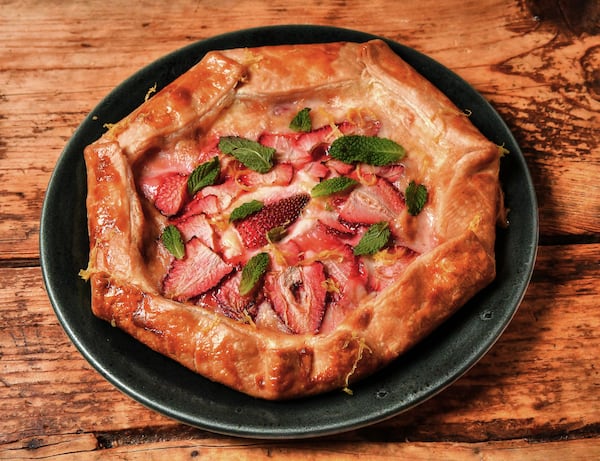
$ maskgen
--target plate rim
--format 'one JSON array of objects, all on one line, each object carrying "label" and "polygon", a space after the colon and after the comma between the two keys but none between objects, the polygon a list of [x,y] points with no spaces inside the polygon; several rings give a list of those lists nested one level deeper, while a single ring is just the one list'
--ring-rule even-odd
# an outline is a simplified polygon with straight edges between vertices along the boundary
[{"label": "plate rim", "polygon": [[[65,146],[51,175],[43,205],[40,223],[40,259],[44,283],[53,308],[61,325],[74,345],[95,370],[122,392],[143,405],[166,416],[189,425],[226,435],[267,439],[296,439],[334,434],[353,430],[382,421],[414,408],[445,389],[461,377],[481,359],[497,341],[516,314],[532,275],[536,259],[539,235],[538,207],[532,180],[524,157],[512,133],[504,121],[489,102],[464,80],[452,71],[426,55],[404,45],[383,37],[351,29],[327,26],[304,25],[300,24],[258,27],[229,32],[192,43],[165,55],[140,69],[110,91],[84,119]],[[396,51],[400,49],[418,56],[427,65],[442,68],[447,76],[451,76],[461,88],[466,87],[478,98],[487,111],[495,116],[494,122],[500,126],[507,143],[513,148],[510,154],[520,168],[526,188],[530,193],[528,198],[531,203],[531,220],[530,249],[527,255],[527,266],[521,277],[514,308],[496,327],[493,334],[494,338],[482,347],[454,373],[438,385],[420,392],[421,397],[407,405],[392,405],[386,408],[380,407],[370,415],[355,415],[353,419],[309,427],[306,421],[294,423],[291,419],[284,425],[244,427],[222,421],[215,422],[205,416],[187,414],[170,406],[169,402],[148,398],[147,393],[131,387],[122,375],[115,375],[90,347],[80,338],[70,322],[65,308],[60,305],[59,288],[65,288],[56,285],[55,275],[51,273],[51,260],[56,249],[50,247],[48,235],[52,221],[52,199],[57,193],[58,183],[64,170],[69,168],[68,161],[86,126],[93,122],[94,114],[98,108],[109,103],[110,98],[122,88],[135,84],[152,68],[184,56],[199,48],[207,47],[214,43],[225,43],[249,36],[255,37],[274,34],[278,37],[287,34],[296,35],[309,32],[321,36],[342,36],[360,37],[364,40],[373,39],[382,39]],[[289,405],[253,399],[253,401],[273,407],[285,407]],[[312,42],[337,41],[332,39]],[[345,399],[351,401],[351,396]],[[325,396],[315,397],[321,399]]]}]

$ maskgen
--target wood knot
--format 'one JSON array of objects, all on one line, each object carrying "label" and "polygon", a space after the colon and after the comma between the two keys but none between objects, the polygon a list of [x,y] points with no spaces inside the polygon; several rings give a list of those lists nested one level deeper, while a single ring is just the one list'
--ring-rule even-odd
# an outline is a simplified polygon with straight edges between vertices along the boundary
[{"label": "wood knot", "polygon": [[526,4],[531,13],[538,21],[551,23],[555,26],[562,32],[568,35],[596,34],[600,33],[600,2],[597,0],[580,0],[576,1],[568,0],[526,0]]},{"label": "wood knot", "polygon": [[589,48],[580,60],[581,65],[584,77],[584,83],[587,88],[590,95],[596,100],[600,101],[600,45]]}]

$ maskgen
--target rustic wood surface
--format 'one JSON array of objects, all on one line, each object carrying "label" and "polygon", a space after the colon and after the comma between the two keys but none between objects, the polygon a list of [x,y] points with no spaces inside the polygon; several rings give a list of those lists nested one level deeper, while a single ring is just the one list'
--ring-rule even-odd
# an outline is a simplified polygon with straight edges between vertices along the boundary
[{"label": "rustic wood surface", "polygon": [[[400,459],[497,460],[600,459],[600,157],[600,8],[596,0],[567,1],[500,0],[334,1],[307,0],[293,4],[278,0],[167,1],[90,1],[0,0],[0,459],[187,459],[201,456],[211,459]],[[82,358],[61,328],[45,293],[39,262],[38,230],[41,209],[50,174],[69,137],[102,97],[132,73],[170,51],[217,34],[249,27],[300,22],[345,27],[384,36],[419,50],[457,72],[489,100],[506,121],[521,146],[534,181],[540,207],[540,247],[532,281],[517,315],[491,351],[453,386],[409,412],[364,429],[308,441],[260,441],[221,436],[182,425],[141,406],[108,383]]]}]

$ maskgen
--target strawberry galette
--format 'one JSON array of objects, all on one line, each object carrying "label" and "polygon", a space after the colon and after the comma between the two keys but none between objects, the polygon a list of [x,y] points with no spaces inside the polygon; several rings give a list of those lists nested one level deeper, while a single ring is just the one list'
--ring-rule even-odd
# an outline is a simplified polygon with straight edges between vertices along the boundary
[{"label": "strawberry galette", "polygon": [[290,45],[209,52],[199,63],[115,125],[85,150],[88,181],[89,266],[82,274],[91,281],[93,312],[153,348],[208,378],[254,396],[269,399],[295,398],[335,389],[349,389],[350,383],[384,366],[420,340],[494,278],[495,223],[502,206],[498,178],[499,148],[479,134],[466,115],[379,40],[369,42]]}]

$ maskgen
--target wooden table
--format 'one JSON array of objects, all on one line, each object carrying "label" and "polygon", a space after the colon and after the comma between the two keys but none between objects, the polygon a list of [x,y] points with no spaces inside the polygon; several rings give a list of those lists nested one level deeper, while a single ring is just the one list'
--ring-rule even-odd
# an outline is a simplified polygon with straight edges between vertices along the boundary
[{"label": "wooden table", "polygon": [[[445,459],[600,459],[600,110],[600,8],[595,0],[577,2],[510,0],[427,0],[396,2],[383,0],[332,2],[309,0],[293,4],[278,0],[167,1],[68,1],[2,0],[0,8],[0,459],[227,459]],[[260,441],[221,436],[178,423],[143,407],[111,386],[78,353],[61,328],[45,293],[39,261],[38,231],[41,208],[51,172],[68,138],[103,96],[132,73],[170,51],[217,34],[249,27],[300,22],[345,27],[384,36],[419,50],[458,73],[489,100],[506,121],[521,146],[532,175],[540,205],[540,246],[533,278],[515,318],[490,352],[470,371],[445,391],[414,409],[382,423],[340,435],[301,441]]]}]

